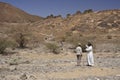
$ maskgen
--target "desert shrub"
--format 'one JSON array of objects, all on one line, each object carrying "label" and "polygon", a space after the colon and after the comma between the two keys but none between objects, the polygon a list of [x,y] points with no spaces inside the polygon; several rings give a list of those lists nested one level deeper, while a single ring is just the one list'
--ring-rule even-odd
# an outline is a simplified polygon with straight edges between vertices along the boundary
[{"label": "desert shrub", "polygon": [[6,40],[7,39],[0,39],[0,54],[4,54],[5,53],[5,49],[11,46],[11,42]]},{"label": "desert shrub", "polygon": [[84,14],[93,12],[93,10],[91,9],[87,9],[89,10],[86,10],[83,12]]},{"label": "desert shrub", "polygon": [[75,15],[76,14],[81,14],[81,11],[76,11]]},{"label": "desert shrub", "polygon": [[48,18],[46,19],[50,18],[54,18],[54,16],[55,15],[51,14],[45,18]]},{"label": "desert shrub", "polygon": [[17,37],[15,39],[17,43],[20,48],[25,48],[28,42],[28,38],[27,38],[26,34],[21,33],[17,34],[19,36],[15,36]]},{"label": "desert shrub", "polygon": [[57,44],[53,43],[46,43],[46,47],[52,52],[56,54],[60,53],[59,48],[59,46]]},{"label": "desert shrub", "polygon": [[65,33],[66,37],[72,36],[72,31],[69,31]]},{"label": "desert shrub", "polygon": [[67,14],[66,16],[67,18],[71,16],[71,14]]},{"label": "desert shrub", "polygon": [[10,31],[10,32],[12,35],[12,37],[16,43],[19,48],[23,48],[27,47],[27,45],[29,42],[32,36],[31,27],[30,29],[29,25],[21,25],[17,26],[14,26]]},{"label": "desert shrub", "polygon": [[7,47],[7,43],[4,41],[0,40],[0,55],[1,53],[2,55]]}]

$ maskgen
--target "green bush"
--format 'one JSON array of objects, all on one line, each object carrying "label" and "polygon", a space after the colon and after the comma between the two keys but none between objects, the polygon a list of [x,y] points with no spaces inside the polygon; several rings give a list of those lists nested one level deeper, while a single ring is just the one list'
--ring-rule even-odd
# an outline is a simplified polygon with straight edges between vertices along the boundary
[{"label": "green bush", "polygon": [[47,43],[46,46],[50,51],[56,54],[60,53],[59,48],[59,46],[57,44],[53,43]]},{"label": "green bush", "polygon": [[0,38],[0,54],[5,54],[6,52],[5,53],[6,48],[12,48],[12,49],[16,48],[17,44],[15,42],[8,39],[6,39],[2,38],[1,40]]},{"label": "green bush", "polygon": [[84,14],[93,12],[93,10],[91,9],[87,9],[89,10],[86,10],[83,12]]},{"label": "green bush", "polygon": [[6,48],[10,47],[11,45],[11,43],[5,39],[0,39],[0,54],[4,54]]}]

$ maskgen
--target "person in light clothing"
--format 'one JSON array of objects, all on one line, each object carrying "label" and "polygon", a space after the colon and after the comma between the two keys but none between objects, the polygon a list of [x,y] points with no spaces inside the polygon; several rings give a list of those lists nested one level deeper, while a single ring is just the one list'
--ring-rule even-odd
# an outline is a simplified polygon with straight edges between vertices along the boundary
[{"label": "person in light clothing", "polygon": [[79,43],[75,50],[76,52],[77,62],[77,66],[80,66],[82,55],[82,51],[81,44]]},{"label": "person in light clothing", "polygon": [[91,43],[89,41],[88,44],[86,46],[86,50],[88,53],[87,54],[87,58],[88,66],[94,66],[94,62],[93,51],[93,47]]}]

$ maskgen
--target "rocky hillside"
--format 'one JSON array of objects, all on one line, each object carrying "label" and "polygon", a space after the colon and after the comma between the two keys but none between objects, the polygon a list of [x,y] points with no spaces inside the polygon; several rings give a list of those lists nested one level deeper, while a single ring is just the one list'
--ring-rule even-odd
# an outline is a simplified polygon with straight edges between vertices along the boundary
[{"label": "rocky hillside", "polygon": [[80,15],[82,14],[71,16],[71,24],[69,25],[73,25],[72,28],[73,26],[73,30],[84,31],[88,29],[93,29],[91,30],[100,29],[109,29],[116,28],[120,28],[120,19],[119,21],[120,17],[119,13],[120,15],[120,10],[105,10],[107,11],[93,12],[85,14]]},{"label": "rocky hillside", "polygon": [[[4,53],[0,53],[0,80],[120,80],[120,10],[107,10],[95,12],[94,11],[85,13],[80,13],[78,12],[74,14],[69,14],[66,18],[62,18],[59,14],[59,16],[49,16],[45,18],[43,18],[36,16],[31,15],[11,5],[6,3],[0,2],[0,49],[5,47],[10,44],[10,48],[6,48]],[[86,66],[87,62],[86,58],[88,53],[84,52],[81,61],[81,66],[76,66],[76,54],[74,54],[75,47],[78,42],[82,43],[83,52],[87,41],[89,41],[93,43],[95,66],[93,67]],[[24,43],[23,47],[18,46],[19,44],[23,44]],[[13,45],[13,47],[11,47],[11,42]],[[52,53],[56,53],[57,54],[50,54]],[[23,49],[20,48],[25,48]]]},{"label": "rocky hillside", "polygon": [[34,22],[39,20],[42,18],[38,16],[31,15],[27,13],[22,10],[20,10],[20,9],[13,6],[7,3],[0,2],[0,22],[4,22],[15,23],[30,22]]},{"label": "rocky hillside", "polygon": [[67,18],[62,18],[61,16],[57,16],[56,18],[56,16],[48,17],[43,20],[36,22],[33,24],[31,25],[37,28],[36,29],[39,31],[40,29],[40,33],[53,34],[57,36],[59,35],[59,36],[64,34],[68,32],[71,32],[72,34],[76,33],[87,34],[101,33],[105,34],[109,32],[114,32],[112,33],[116,32],[115,33],[119,31],[120,29],[120,10],[103,10],[105,11],[94,12],[86,13],[82,13],[76,14],[76,13],[66,17]]},{"label": "rocky hillside", "polygon": [[[98,29],[111,29],[116,28],[116,29],[120,28],[120,10],[114,9],[116,10],[107,10],[95,12],[93,11],[94,12],[84,13],[79,13],[71,14],[65,18],[63,18],[60,16],[49,16],[45,18],[42,18],[38,16],[31,15],[11,5],[6,3],[0,2],[0,22],[18,23],[21,22],[36,22],[31,24],[31,25],[35,26],[37,28],[45,28],[43,29],[48,30],[52,29],[51,31],[53,32],[55,30],[59,30],[57,31],[60,32],[67,29],[67,30],[83,32],[90,31],[90,30],[94,31]],[[59,31],[61,29],[63,30]],[[14,17],[13,15],[14,13]],[[46,29],[47,28],[49,29]]]},{"label": "rocky hillside", "polygon": [[[73,14],[65,18],[59,17],[61,16],[55,17],[56,16],[46,18],[42,21],[39,21],[31,25],[35,27],[36,27],[38,33],[43,33],[47,35],[51,35],[56,38],[55,39],[59,41],[58,39],[62,38],[62,40],[73,44],[78,42],[78,41],[82,43],[89,41],[91,41],[95,44],[96,48],[96,50],[103,51],[110,51],[119,50],[119,45],[117,44],[120,44],[119,42],[120,36],[119,37],[120,31],[120,10],[116,10],[116,9],[114,10],[107,10],[95,12],[85,13]],[[46,37],[45,35],[42,36]],[[109,49],[106,49],[107,48]]]},{"label": "rocky hillside", "polygon": [[57,29],[60,28],[64,27],[64,29],[67,28],[67,29],[71,29],[73,31],[80,31],[82,32],[91,30],[102,29],[111,29],[116,28],[116,29],[120,28],[120,10],[103,10],[105,11],[93,12],[88,13],[84,14],[84,13],[79,14],[75,14],[71,15],[66,18],[63,19],[62,17],[53,17],[47,18],[43,21],[37,22],[36,25],[40,27],[41,26],[45,26],[43,27],[48,26],[54,28],[52,29],[57,28]]},{"label": "rocky hillside", "polygon": [[[0,11],[1,9],[0,16],[0,36],[6,35],[5,36],[11,37],[11,35],[18,33],[26,33],[28,32],[32,34],[32,41],[34,41],[30,43],[36,43],[37,45],[41,42],[42,43],[47,41],[50,42],[50,41],[55,42],[63,42],[73,44],[75,44],[79,42],[84,43],[88,41],[92,41],[95,45],[97,47],[96,51],[99,47],[99,50],[103,50],[109,47],[107,50],[108,51],[112,49],[116,50],[117,48],[117,51],[120,50],[119,45],[120,35],[119,37],[120,31],[120,11],[119,9],[109,10],[100,11],[96,12],[97,11],[93,11],[86,13],[80,13],[70,14],[66,16],[66,18],[61,17],[60,15],[58,16],[56,16],[52,15],[45,18],[43,18],[36,16],[31,15],[9,4],[1,2],[0,5]],[[18,28],[17,32],[14,28]],[[66,44],[63,44],[64,47],[66,47]],[[23,31],[25,32],[20,32],[20,30]],[[14,17],[13,15],[14,13]],[[29,32],[28,30],[29,28]],[[13,37],[12,39],[14,39]],[[111,45],[113,46],[110,46]]]}]

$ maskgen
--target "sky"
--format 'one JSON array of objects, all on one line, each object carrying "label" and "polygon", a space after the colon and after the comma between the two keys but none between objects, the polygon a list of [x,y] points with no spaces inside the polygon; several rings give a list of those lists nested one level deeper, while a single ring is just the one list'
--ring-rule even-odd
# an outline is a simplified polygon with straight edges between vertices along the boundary
[{"label": "sky", "polygon": [[5,2],[10,4],[18,8],[23,10],[28,13],[33,15],[37,15],[42,17],[46,17],[52,14],[55,16],[60,15],[62,15],[64,17],[68,14],[73,14],[77,12],[78,11],[84,12],[85,10],[92,9],[94,11],[98,11],[112,9],[120,9],[120,0],[0,0],[0,2]]}]

